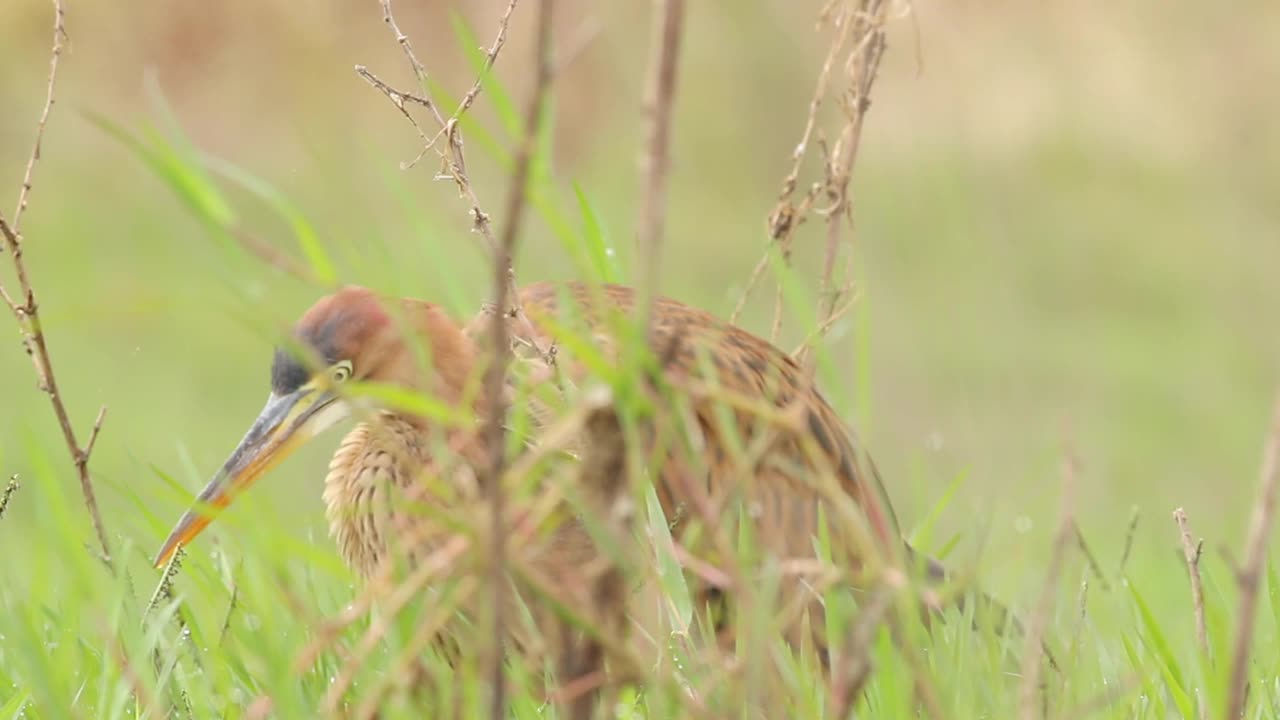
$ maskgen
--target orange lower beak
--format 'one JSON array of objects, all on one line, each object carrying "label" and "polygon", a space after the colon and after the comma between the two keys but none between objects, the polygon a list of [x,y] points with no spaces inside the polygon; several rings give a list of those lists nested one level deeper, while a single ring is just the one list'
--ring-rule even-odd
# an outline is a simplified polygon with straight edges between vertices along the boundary
[{"label": "orange lower beak", "polygon": [[[279,396],[273,394],[243,439],[219,471],[199,494],[196,504],[184,514],[163,544],[154,561],[155,568],[164,567],[177,551],[195,538],[240,494],[300,446],[346,415],[344,407],[332,393],[319,391],[309,385],[287,395]],[[331,408],[334,412],[321,412]]]}]

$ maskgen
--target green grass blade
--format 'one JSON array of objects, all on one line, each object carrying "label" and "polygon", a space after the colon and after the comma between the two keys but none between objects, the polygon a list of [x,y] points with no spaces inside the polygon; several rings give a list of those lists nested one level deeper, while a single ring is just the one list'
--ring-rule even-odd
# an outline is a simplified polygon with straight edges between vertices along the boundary
[{"label": "green grass blade", "polygon": [[581,247],[592,277],[610,283],[621,283],[622,277],[614,252],[606,237],[598,214],[587,197],[581,185],[575,183],[573,187],[583,226]]},{"label": "green grass blade", "polygon": [[0,718],[7,720],[16,720],[23,716],[23,712],[30,697],[30,692],[24,689],[18,691],[8,699],[0,709]]},{"label": "green grass blade", "polygon": [[231,207],[194,159],[183,155],[175,144],[165,140],[155,130],[145,126],[139,135],[130,132],[117,123],[97,113],[87,112],[90,121],[140,159],[169,187],[198,219],[215,229],[226,230],[236,225],[236,216]]},{"label": "green grass blade", "polygon": [[1154,651],[1161,673],[1165,680],[1166,686],[1183,716],[1188,718],[1195,717],[1195,704],[1187,687],[1176,656],[1173,652],[1162,630],[1148,604],[1131,581],[1126,583],[1138,612],[1142,625],[1146,631],[1147,644]]},{"label": "green grass blade", "polygon": [[321,283],[331,285],[338,280],[333,262],[314,228],[299,209],[280,191],[264,180],[236,165],[211,155],[203,155],[204,163],[216,172],[254,195],[272,208],[291,229],[302,253],[311,269]]}]

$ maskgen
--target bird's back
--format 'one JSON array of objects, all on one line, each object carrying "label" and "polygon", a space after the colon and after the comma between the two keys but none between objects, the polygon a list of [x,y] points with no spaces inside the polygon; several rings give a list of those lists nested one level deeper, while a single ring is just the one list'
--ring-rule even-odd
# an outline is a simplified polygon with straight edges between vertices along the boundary
[{"label": "bird's back", "polygon": [[[854,507],[862,519],[842,518],[849,522],[863,522],[883,550],[900,541],[896,521],[872,461],[855,446],[854,437],[795,360],[771,344],[711,314],[668,298],[657,298],[653,306],[649,345],[662,364],[662,375],[687,402],[692,418],[671,405],[658,414],[659,422],[685,420],[685,438],[669,443],[662,469],[650,468],[666,517],[678,527],[688,517],[714,523],[736,497],[764,546],[781,557],[812,556],[821,513],[830,528],[843,525],[840,513]],[[583,320],[597,347],[611,355],[617,347],[607,319],[610,308],[629,313],[635,300],[634,290],[621,286],[542,282],[523,287],[520,296],[523,309],[536,327],[534,338],[521,323],[509,323],[518,343],[528,356],[530,347],[547,348],[555,341],[555,326],[574,328],[573,317]],[[482,313],[467,330],[474,335],[480,333],[487,319]],[[697,430],[690,446],[688,430]]]}]

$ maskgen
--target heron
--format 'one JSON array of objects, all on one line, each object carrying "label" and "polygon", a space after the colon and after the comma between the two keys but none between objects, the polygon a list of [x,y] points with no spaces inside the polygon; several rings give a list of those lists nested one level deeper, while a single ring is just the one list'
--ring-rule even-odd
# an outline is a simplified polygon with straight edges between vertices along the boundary
[{"label": "heron", "polygon": [[[905,547],[885,486],[858,439],[818,389],[805,367],[773,344],[710,313],[666,297],[656,297],[650,307],[647,343],[659,361],[657,376],[684,394],[651,417],[653,425],[683,417],[690,429],[683,438],[696,457],[669,449],[651,462],[646,472],[675,538],[691,526],[722,520],[749,524],[761,556],[779,563],[816,557],[816,536],[848,525],[862,528],[862,545],[853,542],[849,562],[858,565],[866,552],[896,552]],[[449,408],[470,410],[480,419],[491,401],[477,383],[489,352],[484,332],[495,311],[491,307],[467,321],[456,320],[438,304],[411,298],[384,298],[366,287],[346,286],[317,300],[293,327],[294,345],[275,349],[267,402],[238,444],[164,542],[154,561],[159,568],[207,527],[215,515],[299,447],[353,415],[355,403],[341,390],[352,381],[382,383],[427,394]],[[447,426],[407,410],[377,406],[340,441],[322,486],[329,530],[344,561],[366,579],[386,563],[405,524],[396,521],[394,495],[412,488],[424,466],[441,473],[437,450],[445,447],[461,460],[449,472],[454,488],[429,495],[436,504],[446,504],[475,482],[489,455],[476,424]],[[557,323],[569,314],[583,322],[595,351],[616,361],[621,346],[609,318],[634,311],[638,293],[625,286],[584,282],[539,282],[519,289],[517,306],[526,322],[509,321],[513,349],[536,361],[558,342]],[[591,556],[589,537],[580,525],[567,524],[552,573],[565,578]],[[566,353],[539,366],[580,380],[590,374],[584,362],[563,360]],[[725,595],[726,588],[696,577],[700,602]],[[803,581],[787,584],[787,592],[806,592]]]}]

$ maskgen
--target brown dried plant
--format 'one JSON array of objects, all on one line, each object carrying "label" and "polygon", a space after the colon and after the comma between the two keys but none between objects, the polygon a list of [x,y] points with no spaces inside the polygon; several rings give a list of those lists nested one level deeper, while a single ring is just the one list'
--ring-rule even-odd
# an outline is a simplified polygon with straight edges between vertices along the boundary
[{"label": "brown dried plant", "polygon": [[11,260],[17,281],[17,292],[13,293],[0,282],[0,295],[17,322],[22,334],[23,345],[33,364],[39,388],[48,396],[79,480],[80,487],[104,560],[109,568],[114,568],[108,537],[101,516],[89,469],[89,462],[105,417],[106,407],[101,407],[83,445],[79,441],[59,387],[51,357],[48,340],[41,321],[39,300],[23,255],[24,245],[27,240],[22,231],[22,223],[34,185],[34,176],[40,159],[45,131],[55,100],[59,64],[68,38],[65,26],[65,9],[61,0],[53,0],[54,20],[49,72],[44,103],[37,123],[32,147],[21,183],[16,209],[10,222],[0,211],[0,236]]},{"label": "brown dried plant", "polygon": [[[476,190],[468,174],[459,120],[470,108],[480,94],[485,75],[492,70],[505,43],[509,22],[518,0],[509,0],[501,18],[494,41],[486,52],[482,71],[451,115],[446,119],[431,96],[427,86],[428,72],[415,52],[410,38],[402,31],[393,13],[391,0],[380,0],[384,22],[392,32],[413,72],[418,92],[403,91],[384,81],[362,65],[357,65],[354,70],[373,87],[383,93],[414,128],[423,144],[416,158],[401,165],[406,169],[413,167],[429,152],[435,152],[442,166],[438,177],[454,181],[460,195],[468,203],[472,229],[482,236],[495,262],[500,262],[502,247],[494,233],[490,216],[483,210]],[[504,296],[514,304],[502,310],[529,328],[528,321],[519,305],[514,269],[509,257],[504,268],[506,289]],[[426,110],[438,129],[429,137],[409,107],[416,106]],[[439,147],[440,139],[446,140],[446,148]]]},{"label": "brown dried plant", "polygon": [[[791,169],[783,179],[777,202],[767,217],[767,234],[784,261],[790,264],[797,230],[813,214],[822,218],[826,226],[823,266],[819,280],[818,329],[794,351],[798,359],[806,359],[811,348],[856,301],[851,274],[847,268],[838,288],[835,268],[842,241],[841,228],[846,223],[853,224],[853,205],[848,190],[857,157],[864,121],[871,106],[871,91],[886,47],[885,29],[893,3],[886,0],[828,0],[818,17],[818,29],[830,29],[832,40],[816,82],[801,137],[793,152]],[[841,116],[834,130],[834,140],[829,142],[819,123],[820,109],[834,94]],[[730,319],[736,321],[769,264],[768,252],[755,267]],[[820,176],[801,189],[802,166],[816,144],[821,160]],[[773,321],[769,339],[776,342],[781,330],[783,313],[782,282],[776,288]],[[834,91],[831,84],[838,77],[842,81]]]},{"label": "brown dried plant", "polygon": [[1236,614],[1237,625],[1230,665],[1229,691],[1224,719],[1242,718],[1245,708],[1250,656],[1267,547],[1276,511],[1277,500],[1280,495],[1280,395],[1277,395],[1264,448],[1259,487],[1249,527],[1242,564],[1236,571],[1236,580],[1240,590],[1239,608]]},{"label": "brown dried plant", "polygon": [[[506,467],[506,405],[503,399],[511,351],[506,319],[522,317],[515,288],[513,260],[521,222],[527,202],[526,194],[528,177],[543,108],[551,80],[551,39],[553,0],[539,0],[535,49],[536,79],[524,119],[524,135],[517,150],[514,171],[508,193],[503,228],[493,261],[493,306],[504,310],[490,318],[490,337],[496,355],[487,369],[485,379],[486,395],[492,403],[486,425],[489,460],[483,481],[490,500],[491,552],[492,629],[493,637],[490,677],[493,688],[491,716],[494,720],[506,718],[505,652],[507,589],[505,494],[502,481]],[[465,98],[457,113],[464,112],[469,102]],[[500,26],[505,33],[507,19],[505,15]]]}]

